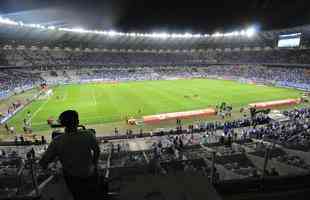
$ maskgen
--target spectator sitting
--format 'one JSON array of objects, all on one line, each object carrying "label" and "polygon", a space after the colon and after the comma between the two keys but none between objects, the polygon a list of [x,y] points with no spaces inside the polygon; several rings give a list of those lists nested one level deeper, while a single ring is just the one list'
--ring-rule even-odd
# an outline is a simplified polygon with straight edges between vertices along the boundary
[{"label": "spectator sitting", "polygon": [[96,193],[97,185],[97,175],[96,171],[100,150],[96,140],[94,136],[86,131],[82,131],[78,130],[79,120],[78,113],[75,111],[69,110],[62,113],[59,118],[60,124],[65,127],[65,133],[55,138],[49,146],[39,163],[43,168],[47,168],[48,164],[58,158],[63,166],[63,170],[64,178],[68,188],[72,194],[75,200],[82,199],[93,199],[94,195],[99,195]]},{"label": "spectator sitting", "polygon": [[260,176],[258,173],[256,169],[255,168],[252,172],[252,175],[250,175],[254,178],[259,178]]},{"label": "spectator sitting", "polygon": [[47,142],[44,136],[41,136],[41,144],[46,144]]},{"label": "spectator sitting", "polygon": [[279,174],[274,167],[272,168],[271,169],[270,176],[279,176]]}]

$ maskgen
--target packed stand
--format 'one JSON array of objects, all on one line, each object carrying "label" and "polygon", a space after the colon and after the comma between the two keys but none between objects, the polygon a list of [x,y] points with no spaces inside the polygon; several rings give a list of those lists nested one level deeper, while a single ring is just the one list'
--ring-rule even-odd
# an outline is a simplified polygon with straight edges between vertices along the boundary
[{"label": "packed stand", "polygon": [[27,72],[27,70],[20,70],[6,69],[2,69],[0,73],[0,99],[6,97],[11,94],[15,92],[17,93],[26,90],[35,86],[43,82],[43,80],[40,75],[41,74],[35,73]]},{"label": "packed stand", "polygon": [[278,49],[253,51],[245,51],[241,50],[237,51],[220,51],[216,50],[200,52],[196,51],[181,51],[159,52],[141,51],[137,52],[133,50],[129,51],[111,50],[87,50],[82,49],[78,51],[72,49],[66,50],[58,48],[52,49],[43,49],[37,48],[33,49],[23,48],[9,48],[0,51],[1,58],[1,62],[11,66],[31,67],[32,66],[153,66],[200,66],[210,64],[293,64],[297,65],[304,64],[309,64],[310,62],[309,58],[310,50],[306,49]]},{"label": "packed stand", "polygon": [[300,108],[302,109],[297,109],[290,111],[283,112],[291,119],[286,122],[272,122],[265,125],[264,126],[247,128],[243,130],[243,135],[247,135],[250,137],[258,139],[262,139],[270,141],[274,143],[284,145],[285,147],[307,151],[310,149],[310,108]]}]

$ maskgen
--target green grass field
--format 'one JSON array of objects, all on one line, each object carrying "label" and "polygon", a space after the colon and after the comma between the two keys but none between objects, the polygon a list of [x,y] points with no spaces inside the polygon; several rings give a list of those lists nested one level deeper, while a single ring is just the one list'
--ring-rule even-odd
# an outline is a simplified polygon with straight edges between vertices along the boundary
[{"label": "green grass field", "polygon": [[22,122],[29,110],[32,114],[32,124],[34,131],[40,131],[48,129],[47,120],[51,116],[55,118],[63,111],[69,109],[73,109],[79,111],[81,124],[100,124],[110,122],[115,122],[124,120],[127,115],[138,118],[145,115],[191,110],[210,107],[214,107],[222,102],[226,102],[232,105],[235,110],[250,103],[300,97],[300,92],[293,89],[289,89],[252,85],[239,83],[232,81],[197,79],[191,80],[157,81],[132,82],[113,84],[98,83],[79,85],[64,85],[53,88],[54,93],[53,96],[46,100],[38,100],[34,102],[20,112],[9,121],[9,125],[17,126],[17,130],[21,130]]}]

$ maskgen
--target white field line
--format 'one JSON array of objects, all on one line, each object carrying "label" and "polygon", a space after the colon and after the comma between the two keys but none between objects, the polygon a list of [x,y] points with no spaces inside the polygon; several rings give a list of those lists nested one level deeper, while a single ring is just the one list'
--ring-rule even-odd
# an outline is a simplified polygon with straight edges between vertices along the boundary
[{"label": "white field line", "polygon": [[28,120],[27,122],[31,121],[43,108],[49,101],[50,99],[49,97],[45,102],[41,104],[41,105],[33,114]]},{"label": "white field line", "polygon": [[97,103],[95,95],[94,88],[92,88],[92,97],[95,105],[97,105]]},{"label": "white field line", "polygon": [[62,101],[66,101],[68,97],[68,92],[66,88],[64,98],[63,97]]}]

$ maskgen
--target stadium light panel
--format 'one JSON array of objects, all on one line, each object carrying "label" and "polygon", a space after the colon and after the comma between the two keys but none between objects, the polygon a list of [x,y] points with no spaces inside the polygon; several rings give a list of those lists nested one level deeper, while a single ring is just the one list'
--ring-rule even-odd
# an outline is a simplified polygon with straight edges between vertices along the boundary
[{"label": "stadium light panel", "polygon": [[131,37],[147,37],[165,39],[170,37],[173,38],[190,38],[211,37],[225,37],[242,36],[251,37],[257,33],[258,32],[256,27],[255,26],[249,27],[249,28],[245,30],[237,31],[226,33],[221,33],[217,32],[211,35],[207,34],[195,34],[187,33],[183,34],[177,33],[164,33],[166,32],[158,33],[127,33],[117,32],[113,30],[109,31],[90,30],[86,30],[82,28],[57,28],[54,26],[48,26],[46,27],[42,25],[36,24],[24,24],[23,22],[19,21],[18,22],[10,19],[6,18],[0,16],[0,23],[9,25],[13,25],[32,28],[43,29],[57,30],[69,32],[84,33],[90,33],[94,34],[107,35],[112,37],[115,36],[121,36],[125,35]]},{"label": "stadium light panel", "polygon": [[226,37],[230,37],[234,35],[234,33],[232,32],[230,33],[224,33],[223,36]]},{"label": "stadium light panel", "polygon": [[212,37],[223,37],[224,35],[224,34],[217,32],[213,34],[212,33]]},{"label": "stadium light panel", "polygon": [[33,28],[37,28],[38,27],[34,24],[29,24],[25,25],[25,26]]},{"label": "stadium light panel", "polygon": [[197,38],[199,38],[203,36],[200,34],[195,34],[193,35],[192,36],[192,37]]},{"label": "stadium light panel", "polygon": [[0,23],[6,24],[9,25],[17,25],[19,24],[15,21],[11,20],[7,18],[2,18],[0,15]]},{"label": "stadium light panel", "polygon": [[255,35],[256,33],[256,29],[253,27],[248,28],[245,32],[246,36],[251,37]]},{"label": "stadium light panel", "polygon": [[165,39],[169,37],[169,34],[162,32],[164,33],[154,33],[154,36],[162,39]]},{"label": "stadium light panel", "polygon": [[240,32],[238,31],[234,31],[232,34],[235,36],[239,36],[240,34]]},{"label": "stadium light panel", "polygon": [[118,35],[119,34],[115,31],[113,30],[109,30],[111,31],[108,31],[107,35],[108,33],[108,35],[113,37],[114,36]]},{"label": "stadium light panel", "polygon": [[190,33],[186,33],[182,36],[185,38],[189,38],[192,37],[192,34]]},{"label": "stadium light panel", "polygon": [[171,35],[172,38],[177,38],[178,36],[178,35],[174,33],[172,34]]},{"label": "stadium light panel", "polygon": [[47,29],[54,30],[57,28],[54,26],[48,26]]},{"label": "stadium light panel", "polygon": [[78,27],[79,28],[74,28],[70,29],[64,28],[65,31],[69,31],[79,33],[85,33],[88,31],[82,28]]},{"label": "stadium light panel", "polygon": [[101,34],[100,31],[96,30],[92,32],[96,34]]}]

